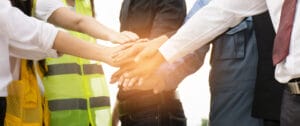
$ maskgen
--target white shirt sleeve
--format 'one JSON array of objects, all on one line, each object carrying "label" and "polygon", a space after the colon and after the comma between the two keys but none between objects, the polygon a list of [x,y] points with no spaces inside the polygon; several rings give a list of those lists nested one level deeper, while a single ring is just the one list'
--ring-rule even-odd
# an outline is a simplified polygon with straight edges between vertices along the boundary
[{"label": "white shirt sleeve", "polygon": [[172,62],[178,58],[182,57],[186,55],[191,52],[192,52],[201,47],[215,38],[224,32],[231,27],[235,26],[242,21],[245,17],[250,16],[261,13],[267,10],[267,8],[265,0],[212,0],[209,4],[201,9],[189,20],[179,29],[177,33],[173,36],[165,43],[160,47],[159,51],[164,57],[167,61]]},{"label": "white shirt sleeve", "polygon": [[35,15],[38,19],[45,21],[47,21],[50,16],[51,16],[54,11],[62,7],[64,7],[64,4],[60,1],[62,0],[37,0],[36,6]]},{"label": "white shirt sleeve", "polygon": [[[54,50],[52,49],[54,41],[58,32],[58,30],[52,25],[27,16],[18,9],[11,6],[9,0],[1,0],[0,3],[0,34],[7,37],[9,42],[9,48],[10,55],[16,56],[16,57],[36,59],[37,58],[44,58],[47,56],[54,56]],[[30,55],[34,53],[37,54]]]}]

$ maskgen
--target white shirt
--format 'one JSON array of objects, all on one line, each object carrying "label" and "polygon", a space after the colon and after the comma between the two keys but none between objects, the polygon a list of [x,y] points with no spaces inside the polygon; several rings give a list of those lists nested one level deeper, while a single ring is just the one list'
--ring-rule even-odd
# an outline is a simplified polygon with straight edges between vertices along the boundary
[{"label": "white shirt", "polygon": [[34,18],[29,17],[24,14],[16,8],[12,7],[9,0],[0,0],[0,62],[0,97],[4,97],[7,96],[6,86],[12,81],[12,75],[10,70],[11,68],[11,64],[9,58],[11,56],[19,58],[36,59],[41,59],[47,57],[54,57],[57,55],[55,50],[52,49],[52,47],[58,31],[54,26],[44,22],[54,11],[64,5],[58,1],[60,0],[38,0],[36,7],[36,16],[43,21],[38,20]]},{"label": "white shirt", "polygon": [[[268,9],[272,20],[275,31],[277,31],[279,23],[283,1],[284,0],[212,0],[208,5],[204,7],[200,10],[187,22],[179,29],[177,33],[161,46],[159,50],[166,60],[170,62],[187,54],[199,48],[227,30],[227,29],[236,25],[247,16],[252,16],[263,12]],[[295,19],[291,39],[289,54],[286,59],[277,65],[275,72],[275,77],[279,82],[283,83],[287,83],[290,79],[300,77],[300,11],[299,1],[297,4],[298,7],[296,11]]]}]

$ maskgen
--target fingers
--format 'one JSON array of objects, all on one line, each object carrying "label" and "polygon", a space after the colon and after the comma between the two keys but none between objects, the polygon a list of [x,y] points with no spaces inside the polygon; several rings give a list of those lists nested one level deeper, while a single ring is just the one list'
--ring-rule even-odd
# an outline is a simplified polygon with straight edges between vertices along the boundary
[{"label": "fingers", "polygon": [[148,42],[149,40],[150,39],[146,39],[144,38],[145,39],[140,39],[135,42],[135,43],[139,43]]},{"label": "fingers", "polygon": [[120,33],[124,35],[127,37],[128,37],[129,41],[127,42],[134,41],[135,41],[139,39],[139,36],[136,34],[132,32],[128,31],[124,31]]},{"label": "fingers", "polygon": [[140,78],[139,77],[137,86],[142,86],[142,85],[144,82],[144,78]]},{"label": "fingers", "polygon": [[122,87],[123,82],[124,84],[125,79],[124,75],[123,77],[122,75],[118,81],[118,87]]},{"label": "fingers", "polygon": [[120,69],[114,73],[112,74],[111,78],[110,83],[114,83],[120,79],[122,77],[123,73],[124,73],[131,68],[122,68]]},{"label": "fingers", "polygon": [[120,34],[116,34],[109,36],[108,40],[115,44],[123,44],[129,42],[130,42],[130,40],[126,35]]},{"label": "fingers", "polygon": [[128,49],[133,46],[133,43],[129,43],[121,45],[114,47],[113,48],[113,52],[112,50],[111,58],[113,58],[117,56],[123,52],[123,51]]},{"label": "fingers", "polygon": [[114,62],[119,62],[127,59],[130,58],[134,57],[141,49],[141,47],[139,46],[133,46],[124,50],[122,50],[113,54],[112,57]]},{"label": "fingers", "polygon": [[122,89],[126,91],[126,90],[130,90],[134,88],[134,86],[136,86],[138,81],[138,77],[133,77],[135,78],[126,78],[122,85]]},{"label": "fingers", "polygon": [[130,80],[129,78],[125,78],[123,82],[119,85],[120,87],[121,85],[122,89],[126,91],[128,88],[128,84]]},{"label": "fingers", "polygon": [[144,59],[154,56],[157,52],[159,50],[152,48],[146,48],[143,50],[138,54],[137,55],[134,60],[136,62],[138,62]]},{"label": "fingers", "polygon": [[128,88],[132,88],[133,86],[137,85],[138,79],[139,81],[138,77],[133,77],[135,78],[132,78],[129,82],[127,86]]},{"label": "fingers", "polygon": [[144,76],[145,75],[145,71],[144,73],[143,69],[132,69],[131,71],[127,71],[127,72],[123,74],[125,78],[131,78],[139,76]]}]

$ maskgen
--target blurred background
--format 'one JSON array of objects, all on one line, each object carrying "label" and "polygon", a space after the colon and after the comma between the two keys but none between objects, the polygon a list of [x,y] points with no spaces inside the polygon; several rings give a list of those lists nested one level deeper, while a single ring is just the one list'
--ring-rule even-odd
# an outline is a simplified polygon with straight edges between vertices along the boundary
[{"label": "blurred background", "polygon": [[[207,55],[204,65],[194,74],[189,76],[182,82],[177,90],[179,93],[180,98],[183,104],[183,105],[187,119],[188,126],[202,126],[208,118],[210,99],[209,89],[208,82],[208,76],[210,67],[209,64],[209,59],[210,55]],[[119,14],[122,0],[95,0],[95,5],[96,17],[100,22],[109,27],[119,31]],[[118,89],[116,85],[109,85],[111,97],[111,104],[114,105],[116,98],[116,94]],[[112,73],[118,69],[109,66],[105,64],[103,64],[106,77],[107,83]],[[195,0],[186,0],[187,8],[187,13],[193,5]],[[98,43],[102,44],[109,45],[109,43],[104,41],[98,40]]]}]

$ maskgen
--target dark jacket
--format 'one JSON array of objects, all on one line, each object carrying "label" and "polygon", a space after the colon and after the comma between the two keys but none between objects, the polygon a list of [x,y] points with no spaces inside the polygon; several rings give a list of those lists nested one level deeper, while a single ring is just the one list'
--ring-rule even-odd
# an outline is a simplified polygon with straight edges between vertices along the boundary
[{"label": "dark jacket", "polygon": [[254,17],[254,26],[256,34],[258,53],[259,57],[258,61],[257,74],[257,78],[255,88],[255,94],[253,104],[253,108],[252,112],[253,116],[270,120],[279,120],[280,115],[281,103],[283,87],[280,83],[275,80],[274,75],[274,70],[275,68],[272,63],[272,53],[273,45],[275,34],[269,14],[266,12],[262,14]]},{"label": "dark jacket", "polygon": [[[150,39],[158,37],[162,35],[166,35],[170,36],[178,30],[183,23],[186,15],[186,7],[185,0],[124,0],[122,4],[120,15],[120,23],[121,31],[130,31],[134,32],[140,36],[140,38],[148,38]],[[125,91],[119,90],[118,99],[121,101],[133,95],[135,96],[140,96],[143,94],[147,94],[151,95],[153,91]]]},{"label": "dark jacket", "polygon": [[165,34],[172,35],[169,33],[174,33],[182,24],[186,15],[186,5],[184,0],[124,0],[122,6],[120,14],[121,31],[125,30],[134,32],[138,34],[142,38],[154,38]]}]

